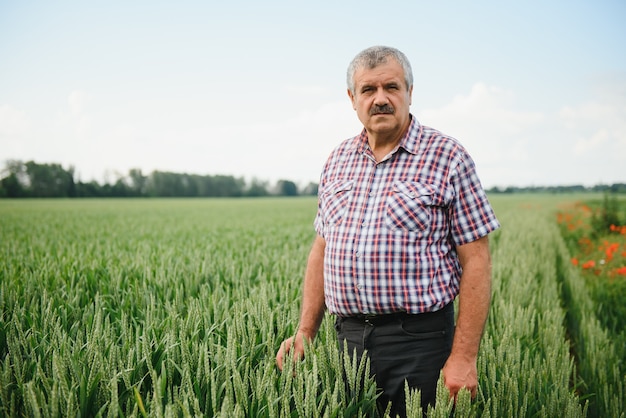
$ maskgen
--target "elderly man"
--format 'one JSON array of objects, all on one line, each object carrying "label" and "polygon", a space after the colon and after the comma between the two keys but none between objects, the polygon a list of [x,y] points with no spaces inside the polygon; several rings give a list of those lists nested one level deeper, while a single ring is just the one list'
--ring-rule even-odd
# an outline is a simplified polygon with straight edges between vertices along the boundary
[{"label": "elderly man", "polygon": [[[314,223],[317,234],[309,256],[304,281],[300,321],[296,334],[282,343],[276,357],[278,367],[282,369],[285,354],[291,351],[296,359],[303,355],[305,341],[313,341],[326,310],[337,317],[336,328],[340,346],[347,344],[349,352],[367,353],[376,382],[382,393],[378,403],[382,409],[392,402],[392,414],[405,415],[404,384],[421,390],[423,407],[434,404],[437,380],[442,369],[446,387],[454,397],[461,388],[466,388],[475,396],[478,383],[476,362],[479,346],[489,309],[491,290],[491,269],[488,234],[498,228],[499,224],[483,190],[471,157],[458,141],[418,122],[410,112],[413,78],[410,63],[402,52],[390,47],[371,47],[358,54],[347,69],[348,95],[364,129],[360,134],[341,143],[330,155],[321,173],[317,216]],[[459,296],[456,326],[453,301]]]}]

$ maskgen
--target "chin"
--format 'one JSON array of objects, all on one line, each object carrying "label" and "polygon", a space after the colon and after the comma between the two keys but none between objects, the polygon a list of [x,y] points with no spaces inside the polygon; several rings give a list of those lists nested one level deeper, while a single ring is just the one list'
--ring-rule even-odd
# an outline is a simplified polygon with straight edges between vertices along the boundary
[{"label": "chin", "polygon": [[374,132],[383,132],[392,131],[396,129],[398,129],[398,124],[395,120],[393,121],[384,121],[374,122],[369,124],[369,129]]}]

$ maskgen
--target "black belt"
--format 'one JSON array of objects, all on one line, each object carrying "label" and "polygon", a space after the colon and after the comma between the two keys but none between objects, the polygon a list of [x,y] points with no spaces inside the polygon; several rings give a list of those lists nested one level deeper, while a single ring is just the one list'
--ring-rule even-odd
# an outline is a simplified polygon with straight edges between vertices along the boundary
[{"label": "black belt", "polygon": [[350,320],[373,325],[383,325],[394,321],[411,319],[420,320],[429,320],[444,315],[448,311],[453,308],[453,303],[450,303],[438,311],[413,314],[405,312],[400,312],[385,314],[359,314],[341,318],[344,320]]},{"label": "black belt", "polygon": [[347,320],[351,320],[374,325],[381,325],[410,317],[416,316],[415,314],[411,314],[404,312],[396,312],[398,313],[382,314],[362,314],[346,317],[343,319]]}]

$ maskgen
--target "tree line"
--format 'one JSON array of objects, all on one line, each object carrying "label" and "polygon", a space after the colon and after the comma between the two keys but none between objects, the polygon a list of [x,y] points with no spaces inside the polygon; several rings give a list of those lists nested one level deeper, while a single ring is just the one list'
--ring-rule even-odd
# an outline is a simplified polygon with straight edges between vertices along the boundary
[{"label": "tree line", "polygon": [[24,162],[16,160],[8,160],[0,175],[0,197],[9,198],[44,198],[55,197],[66,198],[89,197],[255,197],[276,195],[281,196],[317,195],[317,184],[311,183],[300,189],[295,182],[288,180],[280,180],[273,184],[255,178],[248,182],[243,179],[228,175],[203,175],[157,171],[144,175],[140,169],[130,169],[127,175],[118,175],[116,181],[100,183],[96,181],[82,182],[76,178],[74,166],[65,169],[58,163],[37,163],[33,161]]},{"label": "tree line", "polygon": [[[248,182],[243,179],[227,175],[204,175],[156,171],[146,175],[139,169],[130,169],[126,175],[118,175],[116,181],[100,183],[95,181],[83,182],[76,178],[74,166],[64,169],[59,163],[37,163],[33,161],[24,162],[16,160],[9,160],[0,174],[0,198],[93,197],[243,197],[317,195],[318,184],[312,182],[301,188],[291,180],[280,180],[272,185],[265,181],[255,178]],[[569,193],[592,192],[626,193],[626,183],[616,183],[608,185],[599,185],[588,187],[581,185],[557,186],[508,187],[504,188],[494,187],[487,190],[488,193]]]},{"label": "tree line", "polygon": [[505,188],[497,187],[493,187],[486,190],[488,194],[491,194],[535,193],[548,193],[552,194],[563,193],[582,193],[586,192],[615,193],[626,194],[626,183],[614,183],[612,184],[600,184],[588,187],[583,185],[544,186],[517,187],[511,186]]}]

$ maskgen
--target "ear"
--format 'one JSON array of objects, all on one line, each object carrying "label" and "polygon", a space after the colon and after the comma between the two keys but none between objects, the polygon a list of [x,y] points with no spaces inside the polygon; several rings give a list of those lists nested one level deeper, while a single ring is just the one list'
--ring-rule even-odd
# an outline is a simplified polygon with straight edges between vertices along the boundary
[{"label": "ear", "polygon": [[353,94],[350,89],[347,89],[347,93],[352,103],[352,106],[355,111],[356,109],[356,99],[354,95]]},{"label": "ear", "polygon": [[409,95],[409,105],[412,105],[412,97],[413,87],[412,85],[409,89],[408,93]]}]

